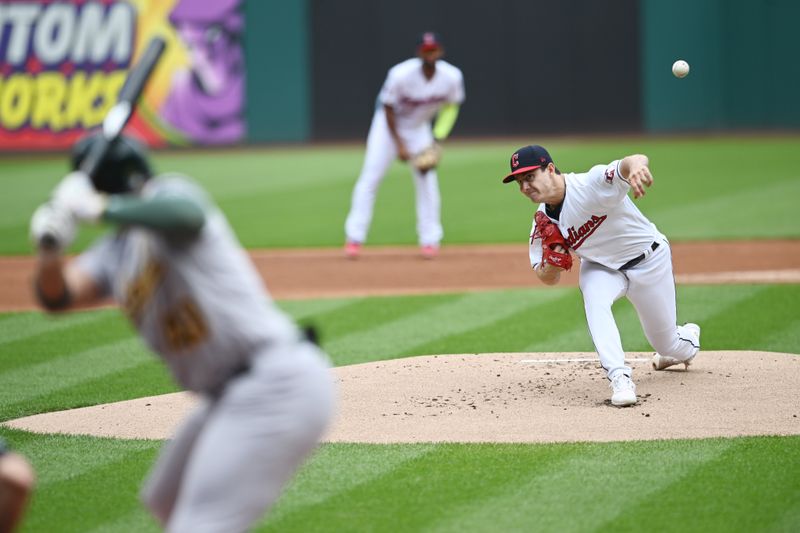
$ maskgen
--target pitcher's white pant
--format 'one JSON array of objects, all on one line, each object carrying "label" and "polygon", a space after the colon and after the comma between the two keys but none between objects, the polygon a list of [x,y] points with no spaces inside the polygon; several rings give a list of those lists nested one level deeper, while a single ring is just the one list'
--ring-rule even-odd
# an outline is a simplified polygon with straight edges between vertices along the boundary
[{"label": "pitcher's white pant", "polygon": [[[376,112],[369,131],[365,158],[361,173],[353,190],[351,208],[345,223],[345,232],[347,240],[362,243],[366,241],[378,188],[390,165],[397,157],[397,149],[388,127],[384,110],[381,106]],[[440,195],[436,168],[423,174],[409,165],[412,171],[415,186],[418,241],[420,245],[438,245],[443,237],[443,231],[440,219]],[[434,142],[430,124],[424,124],[414,129],[398,129],[398,133],[411,154],[417,153]]]},{"label": "pitcher's white pant", "polygon": [[683,361],[695,355],[698,349],[683,331],[683,326],[676,326],[676,296],[670,248],[666,238],[660,238],[658,248],[636,266],[625,271],[614,270],[590,261],[581,260],[580,284],[589,329],[602,366],[607,372],[608,378],[612,379],[620,372],[631,376],[632,369],[625,365],[621,338],[611,309],[613,302],[625,295],[635,307],[647,340],[659,354]]},{"label": "pitcher's white pant", "polygon": [[183,423],[172,440],[166,444],[142,491],[142,501],[170,532],[233,533],[247,531],[272,505],[296,469],[316,446],[332,416],[333,408],[333,379],[320,351],[307,341],[277,353],[265,353],[256,357],[249,371],[232,379],[217,401],[204,398],[196,409]]}]

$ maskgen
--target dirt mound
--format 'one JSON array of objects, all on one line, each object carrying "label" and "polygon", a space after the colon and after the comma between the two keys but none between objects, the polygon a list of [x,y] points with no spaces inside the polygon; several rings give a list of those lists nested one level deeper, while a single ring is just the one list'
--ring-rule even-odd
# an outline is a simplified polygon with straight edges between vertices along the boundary
[{"label": "dirt mound", "polygon": [[[593,353],[509,353],[423,356],[334,368],[340,399],[337,419],[325,439],[330,442],[540,442],[609,441],[800,434],[800,356],[766,352],[701,351],[690,370],[652,371],[649,361],[652,353],[628,353],[637,386],[638,404],[627,409],[610,406],[608,382]],[[196,401],[185,392],[34,416],[6,423],[10,427],[44,433],[65,433],[126,438],[167,439]]]}]

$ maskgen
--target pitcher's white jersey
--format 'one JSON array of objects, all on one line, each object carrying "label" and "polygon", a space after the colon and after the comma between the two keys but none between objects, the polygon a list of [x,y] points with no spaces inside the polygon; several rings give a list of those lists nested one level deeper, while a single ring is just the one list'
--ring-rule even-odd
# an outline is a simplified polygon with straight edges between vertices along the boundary
[{"label": "pitcher's white jersey", "polygon": [[[649,250],[653,242],[665,238],[657,229],[639,210],[628,196],[630,185],[619,176],[619,161],[614,161],[606,165],[596,165],[583,174],[570,173],[564,175],[566,190],[558,220],[551,218],[558,226],[573,252],[581,258],[610,268],[616,269]],[[533,239],[535,221],[531,231],[529,254],[532,267],[540,263],[542,258],[542,245],[540,239]],[[538,210],[546,213],[545,204],[540,204]]]},{"label": "pitcher's white jersey", "polygon": [[397,129],[414,129],[429,123],[441,107],[448,103],[461,104],[465,97],[463,75],[460,69],[441,59],[436,62],[435,74],[430,80],[426,79],[422,67],[422,60],[415,57],[399,63],[390,69],[379,95],[379,101],[383,104],[391,106],[395,112]]},{"label": "pitcher's white jersey", "polygon": [[79,264],[96,282],[103,291],[113,296],[150,347],[164,359],[178,382],[185,388],[195,391],[212,391],[250,363],[252,355],[298,339],[300,334],[293,322],[272,303],[257,272],[236,239],[225,218],[198,187],[180,175],[165,175],[148,181],[142,194],[144,198],[162,196],[190,197],[205,207],[206,221],[199,235],[185,242],[168,242],[164,236],[147,229],[136,227],[123,229],[102,239],[78,258]]}]

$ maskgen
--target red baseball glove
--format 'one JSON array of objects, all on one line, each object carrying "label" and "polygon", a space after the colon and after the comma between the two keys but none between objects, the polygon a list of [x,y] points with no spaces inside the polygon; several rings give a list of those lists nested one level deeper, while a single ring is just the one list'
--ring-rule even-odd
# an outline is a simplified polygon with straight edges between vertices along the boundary
[{"label": "red baseball glove", "polygon": [[[552,222],[542,211],[537,211],[535,215],[536,228],[533,237],[542,239],[543,257],[543,262],[566,270],[570,270],[572,266],[572,258],[570,254],[568,245],[557,225]],[[564,253],[554,250],[557,245],[563,247]]]}]

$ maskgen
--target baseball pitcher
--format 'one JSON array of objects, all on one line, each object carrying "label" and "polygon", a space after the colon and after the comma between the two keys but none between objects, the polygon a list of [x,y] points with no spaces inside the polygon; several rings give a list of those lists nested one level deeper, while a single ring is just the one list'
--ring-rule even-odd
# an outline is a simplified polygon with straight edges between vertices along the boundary
[{"label": "baseball pitcher", "polygon": [[626,365],[620,336],[611,308],[613,303],[622,296],[627,297],[635,307],[647,339],[656,351],[652,364],[656,371],[680,364],[689,365],[700,349],[700,327],[696,324],[676,325],[676,297],[669,242],[632,202],[628,195],[631,190],[635,198],[643,196],[653,181],[647,156],[637,154],[603,165],[593,166],[587,173],[561,174],[546,149],[535,144],[518,149],[511,157],[509,174],[503,179],[504,183],[516,182],[521,193],[539,206],[535,214],[530,241],[529,254],[532,267],[542,282],[552,285],[559,282],[561,272],[572,267],[571,251],[580,258],[580,284],[590,334],[613,391],[611,403],[618,406],[634,405],[637,401],[631,368]]},{"label": "baseball pitcher", "polygon": [[[153,177],[142,147],[128,137],[117,138],[93,179],[78,170],[67,175],[54,190],[51,200],[36,210],[31,223],[31,235],[39,250],[35,286],[41,304],[53,312],[83,306],[111,296],[120,306],[150,348],[162,358],[179,384],[201,396],[200,404],[164,448],[142,492],[143,501],[169,532],[237,532],[247,530],[272,504],[295,470],[315,447],[332,415],[333,385],[324,354],[272,302],[251,262],[237,241],[223,214],[197,185],[183,175],[165,174]],[[118,228],[69,262],[61,254],[74,238],[77,223],[103,220]],[[96,134],[75,145],[72,168],[77,169],[97,138]]]}]

